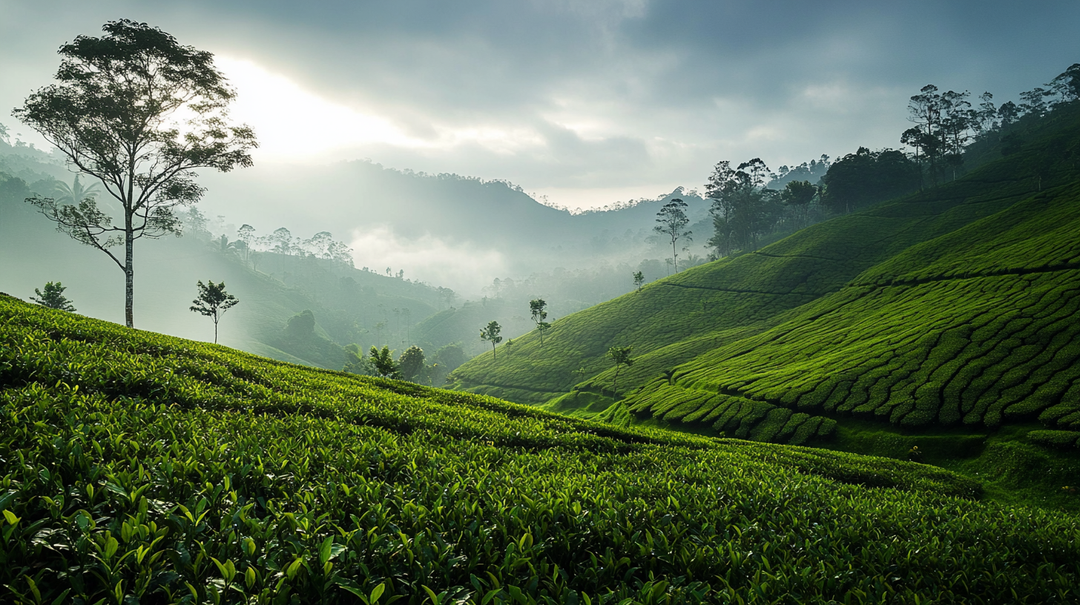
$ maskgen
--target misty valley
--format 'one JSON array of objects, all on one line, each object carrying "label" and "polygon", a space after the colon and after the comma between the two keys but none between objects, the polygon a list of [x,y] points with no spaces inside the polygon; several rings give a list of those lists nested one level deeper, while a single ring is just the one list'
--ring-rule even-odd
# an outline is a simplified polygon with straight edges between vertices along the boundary
[{"label": "misty valley", "polygon": [[[121,18],[60,46],[61,66],[0,128],[0,603],[45,603],[433,603],[1078,603],[1080,590],[1080,62],[1011,100],[925,86],[904,99],[909,122],[893,134],[899,148],[857,148],[774,168],[761,158],[711,158],[699,181],[589,210],[563,208],[507,180],[388,167],[370,159],[262,167],[256,157],[259,132],[227,112],[238,95],[210,54],[146,23]],[[50,146],[24,141],[30,128]]]}]

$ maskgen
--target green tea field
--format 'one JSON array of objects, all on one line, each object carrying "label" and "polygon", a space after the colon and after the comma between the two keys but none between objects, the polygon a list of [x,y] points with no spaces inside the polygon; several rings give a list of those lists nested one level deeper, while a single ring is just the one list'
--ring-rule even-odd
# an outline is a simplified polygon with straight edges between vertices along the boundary
[{"label": "green tea field", "polygon": [[220,347],[133,330],[0,297],[0,601],[15,603],[862,603],[1068,603],[1080,600],[1080,526],[1074,514],[987,502],[977,481],[932,466],[807,448],[702,437],[647,428],[616,428],[485,397],[290,365]]}]

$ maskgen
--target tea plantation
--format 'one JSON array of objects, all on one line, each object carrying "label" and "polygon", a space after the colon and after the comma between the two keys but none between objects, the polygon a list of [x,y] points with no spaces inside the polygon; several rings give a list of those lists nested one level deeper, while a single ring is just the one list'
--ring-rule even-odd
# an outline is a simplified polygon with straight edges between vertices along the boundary
[{"label": "tea plantation", "polygon": [[649,429],[618,429],[484,397],[295,366],[219,347],[137,331],[0,297],[0,601],[15,603],[823,603],[1064,603],[1080,601],[1080,523],[1074,515],[980,501],[980,486],[970,479],[927,465],[788,446],[708,438]]},{"label": "tea plantation", "polygon": [[[943,430],[985,435],[1007,427],[1024,427],[1024,441],[1069,451],[1080,448],[1080,229],[1080,107],[1074,104],[1033,127],[1021,152],[989,164],[952,183],[810,227],[759,251],[690,269],[635,292],[556,322],[542,347],[533,335],[515,339],[514,355],[477,358],[455,372],[457,388],[612,421],[670,426],[693,432],[793,444],[834,445],[838,429],[868,421],[911,435]],[[612,346],[632,346],[636,363],[620,373],[618,401],[612,389],[615,370],[603,354]]]}]

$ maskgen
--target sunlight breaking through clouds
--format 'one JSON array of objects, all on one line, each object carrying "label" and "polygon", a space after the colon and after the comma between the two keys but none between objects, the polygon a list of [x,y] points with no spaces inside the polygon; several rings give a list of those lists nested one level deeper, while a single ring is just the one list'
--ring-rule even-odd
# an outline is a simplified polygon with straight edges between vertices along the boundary
[{"label": "sunlight breaking through clouds", "polygon": [[384,143],[404,147],[419,147],[427,145],[424,141],[409,137],[389,121],[330,101],[304,89],[287,78],[269,71],[254,62],[218,55],[216,62],[238,92],[237,99],[230,113],[236,120],[250,124],[258,133],[260,145],[257,155],[271,159],[295,159],[299,156],[310,158],[363,144]]},{"label": "sunlight breaking through clouds", "polygon": [[429,138],[412,137],[388,119],[331,101],[313,92],[306,90],[285,76],[274,73],[251,61],[218,55],[216,62],[239,93],[230,113],[238,121],[251,125],[259,135],[260,146],[256,156],[273,160],[320,159],[352,152],[362,152],[371,146],[384,145],[406,149],[433,151],[448,151],[467,145],[475,145],[498,155],[512,155],[526,150],[547,147],[547,140],[534,129],[480,124],[449,127],[435,123],[430,124]]}]

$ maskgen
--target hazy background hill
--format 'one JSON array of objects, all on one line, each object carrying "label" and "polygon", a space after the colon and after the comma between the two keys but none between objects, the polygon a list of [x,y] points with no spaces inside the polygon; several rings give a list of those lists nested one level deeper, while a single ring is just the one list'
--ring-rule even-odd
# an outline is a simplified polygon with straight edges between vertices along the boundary
[{"label": "hazy background hill", "polygon": [[[386,267],[405,271],[405,276],[451,288],[470,298],[479,298],[495,278],[523,278],[555,269],[574,270],[626,264],[635,267],[645,259],[665,259],[664,243],[651,237],[657,210],[675,196],[689,203],[689,217],[695,222],[706,220],[709,203],[692,191],[658,192],[657,198],[616,203],[609,209],[575,214],[539,203],[520,188],[506,181],[488,181],[451,174],[427,174],[391,169],[372,162],[354,161],[323,166],[259,167],[227,174],[207,174],[203,180],[209,189],[202,209],[208,216],[223,215],[229,223],[249,222],[265,234],[282,224],[302,233],[328,230],[354,248],[357,267],[367,266],[382,273]],[[691,252],[702,258],[708,233],[703,231]],[[298,213],[297,208],[318,206],[319,213]],[[663,276],[654,271],[649,280]]]},{"label": "hazy background hill", "polygon": [[[663,260],[670,251],[651,232],[659,205],[681,195],[703,228],[708,219],[706,201],[682,189],[654,199],[621,204],[605,210],[578,214],[540,204],[510,184],[446,175],[426,175],[386,169],[368,162],[349,162],[326,167],[299,167],[293,172],[251,170],[201,176],[210,193],[186,220],[186,236],[136,242],[135,317],[140,328],[197,339],[212,339],[210,320],[188,311],[198,281],[223,281],[242,302],[221,320],[220,342],[280,359],[340,369],[348,358],[342,347],[356,343],[361,351],[384,344],[399,353],[416,344],[429,355],[454,342],[469,356],[483,352],[486,346],[478,337],[479,329],[494,319],[502,323],[507,340],[528,331],[528,301],[546,297],[554,319],[633,290],[632,272],[641,270],[650,282],[672,272]],[[63,283],[80,313],[116,322],[122,321],[123,275],[107,256],[60,233],[24,199],[32,195],[57,196],[60,184],[73,185],[74,175],[57,158],[21,143],[0,137],[0,283],[0,290],[27,300],[48,281]],[[332,262],[303,251],[305,237],[331,231],[341,246],[354,249]],[[290,319],[309,309],[315,325],[301,334],[287,331]],[[303,213],[304,202],[315,198],[341,200],[329,212]],[[703,255],[690,253],[681,260],[682,266],[704,262]],[[422,280],[413,267],[436,269],[431,280]],[[246,224],[257,227],[243,243],[239,227]]]}]

